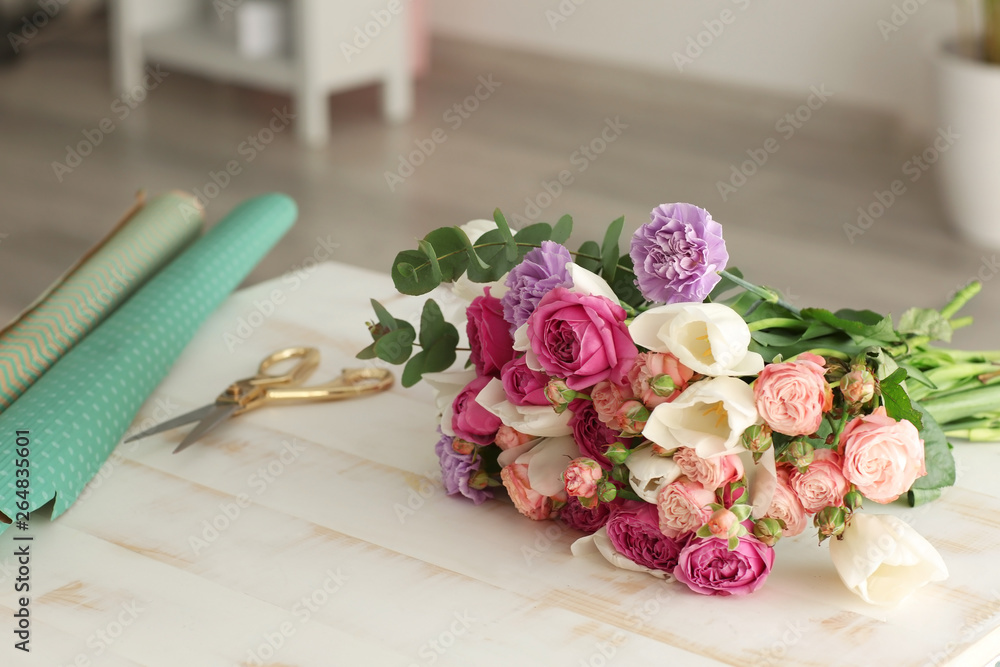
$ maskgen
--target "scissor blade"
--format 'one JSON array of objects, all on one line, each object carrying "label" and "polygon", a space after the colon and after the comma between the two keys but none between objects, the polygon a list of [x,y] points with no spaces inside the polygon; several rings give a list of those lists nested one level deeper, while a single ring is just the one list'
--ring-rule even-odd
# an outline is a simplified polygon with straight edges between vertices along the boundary
[{"label": "scissor blade", "polygon": [[220,424],[233,414],[240,406],[235,403],[230,404],[214,405],[212,409],[184,439],[173,452],[175,454],[181,452]]},{"label": "scissor blade", "polygon": [[216,407],[215,404],[210,404],[201,408],[191,411],[180,416],[160,423],[137,434],[135,434],[124,440],[125,444],[140,439],[202,419],[206,416]]}]

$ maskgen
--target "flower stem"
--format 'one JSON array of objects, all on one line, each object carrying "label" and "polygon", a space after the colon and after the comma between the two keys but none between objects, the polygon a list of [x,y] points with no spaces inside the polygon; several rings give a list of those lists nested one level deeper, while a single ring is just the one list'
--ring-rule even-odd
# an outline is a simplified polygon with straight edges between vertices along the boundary
[{"label": "flower stem", "polygon": [[776,291],[753,284],[723,269],[717,272],[719,275],[727,279],[746,290],[756,295],[765,301],[775,304],[787,310],[796,317],[800,317],[800,310],[782,299]]},{"label": "flower stem", "polygon": [[955,314],[972,298],[981,291],[982,285],[979,281],[973,281],[957,292],[951,300],[940,312],[945,319],[950,319]]},{"label": "flower stem", "polygon": [[801,320],[789,318],[766,318],[749,323],[748,326],[751,331],[756,331],[768,328],[797,328],[804,329],[809,325]]}]

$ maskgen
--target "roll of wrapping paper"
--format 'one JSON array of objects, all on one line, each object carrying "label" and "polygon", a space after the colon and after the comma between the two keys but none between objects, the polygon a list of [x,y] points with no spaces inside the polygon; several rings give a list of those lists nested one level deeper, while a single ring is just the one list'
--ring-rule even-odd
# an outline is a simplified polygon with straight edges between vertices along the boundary
[{"label": "roll of wrapping paper", "polygon": [[264,195],[241,204],[152,279],[97,328],[56,363],[0,417],[0,512],[14,520],[17,510],[15,433],[27,430],[30,469],[27,507],[35,510],[54,498],[53,518],[66,511],[108,457],[141,407],[202,323],[289,229],[297,216],[295,203],[284,195]]},{"label": "roll of wrapping paper", "polygon": [[0,333],[0,414],[59,359],[119,306],[144,283],[194,240],[200,233],[203,221],[202,210],[194,195],[172,191],[133,208],[108,236],[26,311]]}]

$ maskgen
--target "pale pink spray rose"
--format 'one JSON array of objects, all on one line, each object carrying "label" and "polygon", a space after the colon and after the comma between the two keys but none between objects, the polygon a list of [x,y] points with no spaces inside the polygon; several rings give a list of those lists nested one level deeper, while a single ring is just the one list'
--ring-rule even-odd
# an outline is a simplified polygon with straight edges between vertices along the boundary
[{"label": "pale pink spray rose", "polygon": [[841,435],[839,449],[843,456],[843,470],[847,480],[854,484],[863,495],[877,503],[892,502],[909,489],[917,478],[926,474],[923,443],[915,426],[909,421],[899,421],[887,416],[885,407],[879,407],[870,415],[854,418],[846,427]]},{"label": "pale pink spray rose", "polygon": [[501,479],[510,497],[518,511],[523,515],[533,520],[543,520],[557,517],[558,509],[555,505],[554,499],[543,495],[531,488],[528,475],[528,465],[521,463],[513,463],[501,469]]},{"label": "pale pink spray rose", "polygon": [[536,438],[536,436],[529,435],[516,430],[506,425],[501,425],[495,437],[494,443],[502,450],[506,450],[515,448],[525,444]]},{"label": "pale pink spray rose", "polygon": [[739,522],[739,520],[735,513],[728,509],[723,508],[715,511],[706,524],[713,537],[728,538],[730,531],[735,524]]},{"label": "pale pink spray rose", "polygon": [[[671,401],[687,386],[694,374],[692,370],[683,365],[673,354],[666,353],[649,352],[639,354],[634,365],[628,374],[628,379],[631,385],[632,391],[650,410],[659,404]],[[668,394],[658,393],[650,383],[661,376],[667,376],[674,386],[674,390]]]},{"label": "pale pink spray rose", "polygon": [[594,386],[590,393],[594,408],[601,422],[608,424],[612,422],[618,410],[625,402],[633,397],[630,387],[618,385],[609,381],[601,381]]},{"label": "pale pink spray rose", "polygon": [[699,484],[681,476],[676,480],[662,487],[657,495],[657,505],[660,529],[667,536],[676,537],[686,533],[696,531],[709,520],[713,512],[709,505],[715,502],[715,493]]},{"label": "pale pink spray rose", "polygon": [[808,520],[804,509],[795,492],[791,489],[789,481],[791,470],[785,466],[777,466],[777,481],[772,498],[771,504],[764,517],[778,519],[784,522],[785,527],[782,531],[782,536],[789,537],[800,534],[808,527]]},{"label": "pale pink spray rose", "polygon": [[757,409],[767,425],[777,432],[791,436],[812,434],[818,430],[824,413],[832,407],[832,391],[825,379],[825,361],[822,357],[804,352],[794,361],[770,364],[761,371],[754,384],[754,393]]},{"label": "pale pink spray rose", "polygon": [[793,468],[789,476],[789,485],[807,513],[816,513],[828,506],[838,507],[843,505],[843,498],[850,488],[850,482],[844,477],[842,457],[835,451],[821,448],[815,450],[813,460],[804,474]]},{"label": "pale pink spray rose", "polygon": [[564,473],[565,488],[568,495],[579,498],[588,499],[594,498],[598,492],[597,484],[603,478],[603,469],[597,462],[592,459],[581,457],[571,461]]},{"label": "pale pink spray rose", "polygon": [[744,469],[740,458],[736,455],[725,455],[706,459],[698,456],[693,448],[681,447],[674,451],[673,461],[679,466],[683,475],[700,484],[705,488],[713,491],[728,483],[740,480],[744,474]]}]

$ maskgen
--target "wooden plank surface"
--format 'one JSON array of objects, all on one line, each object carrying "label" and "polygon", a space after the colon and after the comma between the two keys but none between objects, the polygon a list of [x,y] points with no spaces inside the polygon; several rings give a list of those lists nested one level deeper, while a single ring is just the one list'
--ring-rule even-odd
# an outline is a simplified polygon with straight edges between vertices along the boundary
[{"label": "wooden plank surface", "polygon": [[[180,456],[171,454],[183,430],[120,446],[78,503],[54,523],[33,516],[33,654],[0,649],[4,665],[270,665],[274,666],[351,665],[667,664],[688,665],[982,665],[1000,651],[1000,499],[980,470],[1000,453],[999,445],[958,445],[961,482],[934,504],[913,510],[890,505],[938,548],[952,572],[950,580],[924,588],[899,609],[886,611],[868,606],[842,588],[826,553],[809,535],[781,542],[773,575],[761,592],[744,599],[704,598],[677,586],[569,555],[569,545],[579,535],[552,522],[528,522],[506,501],[476,506],[443,493],[433,449],[435,417],[428,390],[395,388],[385,395],[349,402],[261,410],[238,418]],[[204,403],[234,377],[246,375],[268,352],[292,344],[317,345],[325,357],[317,378],[338,373],[365,342],[368,296],[383,297],[399,315],[420,305],[394,296],[387,276],[327,263],[235,347],[225,334],[281,285],[267,282],[233,296],[208,322],[136,421],[159,420]],[[12,534],[0,536],[0,615],[10,619],[17,602],[12,590]]]}]

